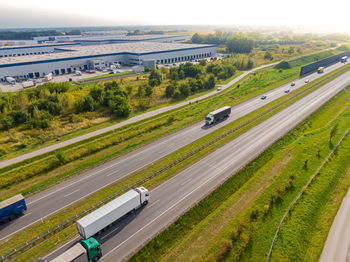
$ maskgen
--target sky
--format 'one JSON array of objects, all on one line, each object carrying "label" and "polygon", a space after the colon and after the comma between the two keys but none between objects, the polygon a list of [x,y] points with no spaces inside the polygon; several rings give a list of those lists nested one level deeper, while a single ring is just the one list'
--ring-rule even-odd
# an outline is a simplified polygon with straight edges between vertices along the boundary
[{"label": "sky", "polygon": [[239,25],[266,26],[293,26],[309,28],[314,27],[328,31],[343,32],[350,33],[350,21],[348,13],[350,9],[350,0],[288,0],[217,0],[213,1],[203,0],[174,0],[170,1],[162,0],[102,0],[98,1],[80,0],[0,0],[0,28],[33,27],[64,27],[87,26],[110,26],[133,25]]}]

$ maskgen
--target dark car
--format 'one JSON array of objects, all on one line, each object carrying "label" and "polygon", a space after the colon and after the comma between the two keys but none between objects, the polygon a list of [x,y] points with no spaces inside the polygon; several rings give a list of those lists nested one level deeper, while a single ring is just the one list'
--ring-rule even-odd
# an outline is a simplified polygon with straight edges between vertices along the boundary
[{"label": "dark car", "polygon": [[260,99],[264,100],[268,97],[265,95],[264,95],[260,97],[262,98]]}]

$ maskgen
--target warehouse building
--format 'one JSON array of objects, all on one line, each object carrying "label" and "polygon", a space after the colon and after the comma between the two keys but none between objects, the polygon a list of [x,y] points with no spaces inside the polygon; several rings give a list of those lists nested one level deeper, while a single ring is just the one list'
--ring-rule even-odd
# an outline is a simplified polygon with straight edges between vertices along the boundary
[{"label": "warehouse building", "polygon": [[216,52],[216,45],[182,44],[184,43],[170,43],[152,42],[136,41],[138,42],[85,46],[73,45],[54,48],[56,52],[33,55],[17,56],[0,58],[0,79],[4,80],[7,75],[18,79],[35,78],[42,77],[49,73],[56,75],[72,73],[76,70],[102,69],[113,64],[143,65],[144,59],[148,65],[152,59],[157,64],[166,64],[187,61],[215,56]]}]

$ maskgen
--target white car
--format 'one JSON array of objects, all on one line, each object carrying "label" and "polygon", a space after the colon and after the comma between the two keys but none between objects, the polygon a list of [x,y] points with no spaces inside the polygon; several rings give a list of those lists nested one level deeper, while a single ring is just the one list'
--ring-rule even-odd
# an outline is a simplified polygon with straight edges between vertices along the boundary
[{"label": "white car", "polygon": [[295,86],[295,82],[293,82],[292,81],[291,86]]},{"label": "white car", "polygon": [[309,79],[307,79],[306,78],[305,83],[309,83]]},{"label": "white car", "polygon": [[223,89],[221,88],[217,88],[217,91],[221,91]]}]

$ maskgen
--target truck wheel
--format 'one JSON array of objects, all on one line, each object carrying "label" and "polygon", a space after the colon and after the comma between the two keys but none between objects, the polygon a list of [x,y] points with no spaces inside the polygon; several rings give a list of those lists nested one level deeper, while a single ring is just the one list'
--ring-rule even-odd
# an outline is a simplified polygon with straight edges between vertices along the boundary
[{"label": "truck wheel", "polygon": [[148,203],[147,199],[146,201],[143,202],[143,205],[147,205]]}]

